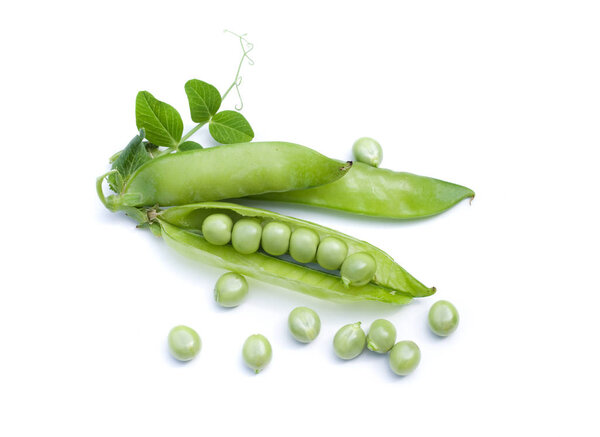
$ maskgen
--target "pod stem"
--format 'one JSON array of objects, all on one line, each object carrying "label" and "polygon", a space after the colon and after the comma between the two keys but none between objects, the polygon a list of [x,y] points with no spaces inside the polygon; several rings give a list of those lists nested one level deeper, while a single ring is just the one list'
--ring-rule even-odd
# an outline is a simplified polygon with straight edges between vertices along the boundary
[{"label": "pod stem", "polygon": [[113,169],[109,171],[97,178],[96,183],[96,190],[99,198],[103,204],[106,208],[112,211],[114,211],[113,207],[109,206],[109,204],[105,198],[102,185],[104,181],[108,176],[117,172],[118,171]]}]

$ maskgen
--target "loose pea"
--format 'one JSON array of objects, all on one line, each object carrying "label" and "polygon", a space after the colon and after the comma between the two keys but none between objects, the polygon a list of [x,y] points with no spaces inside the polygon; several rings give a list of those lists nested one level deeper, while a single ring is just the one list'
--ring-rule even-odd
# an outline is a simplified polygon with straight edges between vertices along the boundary
[{"label": "loose pea", "polygon": [[396,330],[393,324],[387,320],[383,319],[377,319],[371,325],[367,337],[367,346],[369,350],[379,353],[386,353],[394,346],[396,339]]},{"label": "loose pea", "polygon": [[288,319],[288,327],[293,337],[298,341],[304,343],[309,343],[317,337],[320,331],[321,324],[320,319],[316,312],[309,308],[305,307],[298,307],[290,312]]},{"label": "loose pea", "polygon": [[361,322],[346,325],[339,329],[335,335],[333,342],[335,352],[338,357],[347,360],[352,359],[361,354],[365,346],[366,338],[364,331],[360,326]]},{"label": "loose pea", "polygon": [[254,370],[257,374],[267,366],[271,360],[272,356],[272,349],[268,340],[261,333],[249,336],[244,343],[242,352],[243,358],[248,367]]},{"label": "loose pea", "polygon": [[260,224],[255,219],[244,218],[236,222],[233,227],[232,236],[232,245],[236,251],[242,254],[250,254],[256,252],[260,245],[262,229]]},{"label": "loose pea", "polygon": [[413,341],[399,341],[391,350],[389,360],[390,367],[395,374],[403,376],[407,375],[414,371],[419,364],[421,356],[419,347]]},{"label": "loose pea", "polygon": [[299,228],[294,230],[291,236],[290,243],[290,254],[293,259],[302,263],[308,263],[313,261],[319,244],[319,235],[314,231],[307,228]]},{"label": "loose pea", "polygon": [[459,322],[459,315],[453,304],[444,300],[440,300],[433,304],[430,309],[428,316],[429,325],[431,329],[436,335],[445,337],[451,334],[457,329]]},{"label": "loose pea", "polygon": [[234,307],[239,305],[245,298],[248,292],[248,285],[246,279],[240,274],[233,272],[229,272],[222,275],[217,281],[214,290],[215,301],[223,307]]},{"label": "loose pea", "polygon": [[201,341],[199,335],[193,329],[183,325],[179,325],[171,329],[168,336],[168,341],[169,349],[173,357],[181,361],[188,361],[194,358],[200,350],[201,346]]},{"label": "loose pea", "polygon": [[347,255],[347,245],[341,240],[334,237],[325,237],[320,243],[316,255],[317,263],[325,269],[336,270],[340,268]]},{"label": "loose pea", "polygon": [[340,272],[344,284],[354,286],[361,286],[369,283],[374,276],[376,271],[376,261],[371,255],[365,252],[358,252],[347,257],[344,261],[341,267]]},{"label": "loose pea", "polygon": [[353,146],[353,153],[356,160],[364,163],[374,167],[378,167],[381,163],[383,154],[382,149],[379,143],[375,140],[371,138],[367,137],[363,137],[358,139]]},{"label": "loose pea", "polygon": [[231,232],[233,224],[232,219],[225,214],[217,213],[208,216],[202,224],[202,232],[205,239],[210,243],[216,245],[226,245],[231,239]]},{"label": "loose pea", "polygon": [[279,256],[285,254],[288,250],[290,242],[291,230],[287,224],[273,221],[269,223],[263,228],[262,235],[262,248],[267,253],[274,256]]}]

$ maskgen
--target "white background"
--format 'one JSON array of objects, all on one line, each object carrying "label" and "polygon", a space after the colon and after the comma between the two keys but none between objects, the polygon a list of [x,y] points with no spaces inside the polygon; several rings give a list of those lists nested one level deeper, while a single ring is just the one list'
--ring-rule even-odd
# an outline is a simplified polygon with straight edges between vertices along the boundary
[{"label": "white background", "polygon": [[[0,74],[2,230],[0,317],[0,436],[297,435],[598,435],[598,304],[598,148],[600,136],[600,8],[597,1],[496,1],[346,2],[64,2],[6,2],[0,8]],[[381,305],[331,304],[252,280],[249,300],[236,310],[221,310],[212,301],[212,286],[222,271],[183,260],[147,231],[136,230],[128,218],[104,210],[94,192],[95,177],[107,170],[107,157],[124,146],[135,133],[134,100],[138,90],[147,90],[178,108],[188,128],[192,127],[182,85],[191,77],[211,82],[223,91],[232,81],[240,54],[238,42],[222,29],[249,33],[255,66],[243,66],[244,113],[254,128],[257,140],[287,140],[310,146],[331,157],[349,159],[352,141],[361,136],[374,136],[384,146],[384,167],[437,177],[472,187],[478,195],[437,218],[409,222],[369,219],[315,209],[274,205],[269,208],[340,229],[381,247],[424,283],[438,287],[438,295],[398,308]],[[394,321],[401,339],[414,339],[422,349],[422,364],[410,377],[398,378],[389,371],[386,357],[368,353],[344,363],[332,354],[331,337],[341,325],[359,320],[367,326],[380,316]],[[184,323],[196,328],[204,343],[199,358],[185,365],[177,364],[166,352],[166,336],[171,326]],[[317,309],[324,323],[320,337],[307,347],[293,342],[286,330],[287,313],[298,304]],[[438,298],[453,300],[461,314],[460,329],[442,341],[429,333],[425,323],[428,307]],[[274,353],[272,364],[257,377],[244,368],[239,355],[244,338],[258,331],[271,339]],[[237,102],[233,93],[223,105],[231,109]]]}]

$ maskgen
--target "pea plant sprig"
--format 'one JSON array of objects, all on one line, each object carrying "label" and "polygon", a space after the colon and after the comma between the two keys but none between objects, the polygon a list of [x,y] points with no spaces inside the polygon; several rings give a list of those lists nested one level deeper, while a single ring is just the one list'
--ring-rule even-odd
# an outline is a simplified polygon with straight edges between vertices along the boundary
[{"label": "pea plant sprig", "polygon": [[[248,121],[239,111],[244,107],[239,89],[242,80],[241,71],[245,62],[252,66],[254,62],[249,54],[255,46],[246,39],[246,34],[239,35],[225,30],[238,38],[243,52],[234,80],[222,96],[214,85],[194,78],[186,82],[184,89],[188,99],[191,119],[196,125],[184,134],[182,117],[174,107],[157,99],[149,91],[141,91],[137,94],[135,107],[136,125],[139,132],[122,151],[116,153],[109,159],[112,165],[110,171],[98,178],[97,183],[98,195],[102,192],[102,182],[106,179],[111,190],[118,194],[122,192],[129,178],[140,166],[156,157],[171,153],[200,149],[204,146],[188,139],[206,125],[212,138],[220,144],[229,144],[252,141],[254,133]],[[224,100],[235,87],[240,103],[235,106],[235,110],[219,110]]]}]

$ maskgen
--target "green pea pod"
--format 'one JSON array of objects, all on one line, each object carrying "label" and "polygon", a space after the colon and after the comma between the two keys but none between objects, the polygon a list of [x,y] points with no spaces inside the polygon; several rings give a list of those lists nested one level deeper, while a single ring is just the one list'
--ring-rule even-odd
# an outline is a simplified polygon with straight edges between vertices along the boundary
[{"label": "green pea pod", "polygon": [[356,161],[346,176],[331,183],[317,187],[281,193],[268,193],[251,197],[255,199],[279,201],[303,204],[341,210],[371,216],[405,219],[421,218],[438,214],[445,211],[464,199],[474,197],[475,193],[469,188],[440,180],[408,173],[376,168]]},{"label": "green pea pod", "polygon": [[165,155],[150,161],[141,166],[128,180],[120,194],[108,197],[106,201],[110,209],[115,210],[130,206],[135,207],[161,205],[166,206],[181,205],[204,201],[240,197],[268,192],[284,191],[307,188],[332,182],[347,173],[352,163],[345,163],[328,158],[311,149],[296,144],[283,142],[257,142],[255,143],[240,143]]},{"label": "green pea pod", "polygon": [[[435,288],[428,288],[416,279],[400,266],[386,253],[370,244],[339,232],[310,222],[260,209],[220,202],[207,202],[170,208],[159,212],[157,218],[163,230],[163,236],[168,243],[186,254],[211,264],[219,266],[262,280],[319,297],[337,300],[373,300],[390,303],[401,304],[408,302],[413,297],[429,296],[435,292]],[[335,237],[345,242],[348,248],[348,255],[360,252],[367,252],[375,259],[377,266],[373,280],[366,285],[357,287],[346,287],[340,277],[331,273],[317,270],[259,252],[248,255],[239,254],[231,245],[216,246],[209,243],[198,233],[205,218],[214,213],[226,214],[236,221],[243,217],[251,217],[259,219],[262,225],[272,221],[284,222],[293,230],[299,228],[307,228],[316,232],[322,240],[327,237]]]}]

